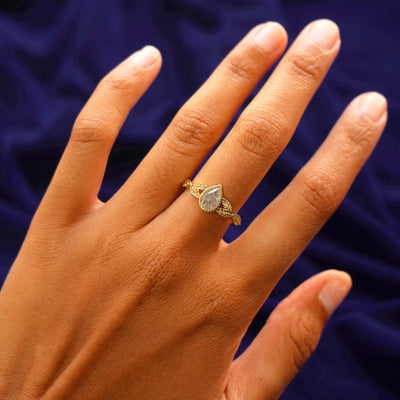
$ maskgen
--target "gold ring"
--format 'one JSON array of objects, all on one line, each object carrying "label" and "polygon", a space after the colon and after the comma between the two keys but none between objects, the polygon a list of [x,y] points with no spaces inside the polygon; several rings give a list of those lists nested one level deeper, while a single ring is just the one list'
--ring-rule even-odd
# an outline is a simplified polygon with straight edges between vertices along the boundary
[{"label": "gold ring", "polygon": [[232,218],[232,222],[236,225],[241,225],[241,217],[237,214],[233,213],[232,209],[232,205],[229,200],[223,197],[223,189],[221,184],[215,185],[208,187],[207,185],[200,183],[193,183],[190,179],[186,179],[182,184],[183,187],[188,188],[191,194],[196,198],[198,198],[198,203],[202,211],[209,213],[216,212],[221,216],[227,218]]}]

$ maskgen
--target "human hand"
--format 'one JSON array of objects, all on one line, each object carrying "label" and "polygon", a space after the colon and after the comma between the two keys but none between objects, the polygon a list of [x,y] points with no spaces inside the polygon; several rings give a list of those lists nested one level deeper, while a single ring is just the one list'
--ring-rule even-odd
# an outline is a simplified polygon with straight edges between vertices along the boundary
[{"label": "human hand", "polygon": [[[33,219],[26,238],[0,293],[0,399],[170,399],[257,400],[277,398],[316,347],[325,322],[350,289],[351,279],[346,273],[333,270],[320,273],[302,284],[276,308],[251,346],[232,363],[234,355],[249,324],[279,279],[338,206],[379,138],[386,121],[386,101],[379,94],[364,94],[352,101],[320,148],[289,185],[250,225],[242,235],[230,244],[222,239],[230,220],[213,213],[203,213],[187,190],[182,193],[182,182],[191,176],[220,138],[238,109],[267,70],[283,53],[287,39],[282,26],[270,23],[254,28],[232,51],[204,84],[176,115],[170,125],[128,180],[109,201],[103,203],[97,197],[110,151],[117,134],[130,110],[152,82],[161,67],[161,56],[154,48],[148,47],[127,59],[102,80],[76,120],[70,139],[47,191]],[[306,107],[340,48],[338,28],[330,22],[320,21],[305,28],[293,44],[259,93],[243,112],[233,128],[193,180],[209,185],[221,184],[235,212],[239,210],[289,141]]]}]

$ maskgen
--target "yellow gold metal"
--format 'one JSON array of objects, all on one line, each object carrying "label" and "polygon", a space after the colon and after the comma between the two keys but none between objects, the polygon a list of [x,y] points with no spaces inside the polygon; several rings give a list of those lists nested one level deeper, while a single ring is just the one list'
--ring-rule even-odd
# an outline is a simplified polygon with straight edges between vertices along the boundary
[{"label": "yellow gold metal", "polygon": [[[210,213],[214,211],[224,218],[232,218],[232,222],[236,225],[241,225],[241,217],[237,214],[233,213],[232,209],[232,205],[229,200],[223,197],[223,190],[222,185],[207,186],[207,185],[200,183],[193,183],[190,179],[186,179],[182,184],[183,187],[188,188],[190,192],[194,197],[198,199],[198,203],[200,208],[205,212]],[[205,198],[208,193],[209,198],[211,192],[218,193],[211,197],[211,201]]]}]

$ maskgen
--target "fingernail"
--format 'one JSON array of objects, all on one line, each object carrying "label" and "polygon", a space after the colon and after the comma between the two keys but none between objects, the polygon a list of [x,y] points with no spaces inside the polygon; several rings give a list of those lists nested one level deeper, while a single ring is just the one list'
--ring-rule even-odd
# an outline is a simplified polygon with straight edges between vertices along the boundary
[{"label": "fingernail", "polygon": [[275,22],[268,22],[262,26],[254,38],[256,45],[260,47],[265,51],[271,53],[275,52],[279,48],[282,43],[283,39],[283,29],[281,25]]},{"label": "fingernail", "polygon": [[379,93],[375,92],[371,92],[370,94],[367,94],[361,97],[359,105],[359,108],[362,113],[374,122],[378,122],[382,117],[386,111],[387,107],[387,103],[385,97]]},{"label": "fingernail", "polygon": [[346,273],[341,271],[334,274],[324,285],[320,291],[319,298],[321,302],[327,311],[329,316],[331,315],[343,300],[350,289],[352,284],[350,276]]},{"label": "fingernail", "polygon": [[134,65],[134,66],[145,69],[146,68],[150,67],[155,62],[158,57],[158,52],[156,48],[152,46],[147,45],[140,50],[134,53],[131,60]]},{"label": "fingernail", "polygon": [[331,49],[337,43],[339,36],[339,30],[336,24],[329,20],[320,20],[312,24],[308,33],[308,38],[319,45],[327,49]]}]

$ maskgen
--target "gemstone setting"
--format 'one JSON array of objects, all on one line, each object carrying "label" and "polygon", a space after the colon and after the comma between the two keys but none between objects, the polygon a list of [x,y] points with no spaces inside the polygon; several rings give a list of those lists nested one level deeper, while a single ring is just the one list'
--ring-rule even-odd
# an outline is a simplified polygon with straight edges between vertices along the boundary
[{"label": "gemstone setting", "polygon": [[199,199],[199,205],[202,210],[206,212],[210,213],[216,210],[221,202],[223,196],[223,192],[222,185],[213,185],[215,186],[208,187],[201,192]]},{"label": "gemstone setting", "polygon": [[214,211],[221,216],[225,218],[232,218],[233,225],[241,225],[241,217],[237,214],[233,213],[232,205],[229,200],[223,197],[223,189],[221,184],[209,187],[202,183],[193,183],[190,179],[186,179],[182,184],[182,186],[189,189],[191,195],[198,199],[198,203],[201,210],[208,213],[212,213]]}]

